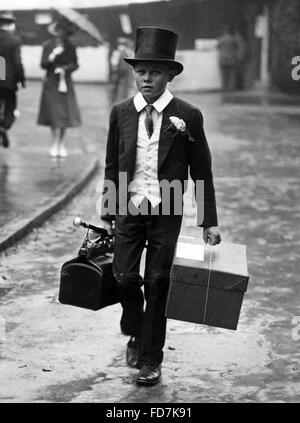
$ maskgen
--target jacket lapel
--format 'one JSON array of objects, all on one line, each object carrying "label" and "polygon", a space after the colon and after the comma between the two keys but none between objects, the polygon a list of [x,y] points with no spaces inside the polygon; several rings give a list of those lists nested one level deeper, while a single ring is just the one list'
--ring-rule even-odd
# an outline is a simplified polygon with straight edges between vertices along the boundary
[{"label": "jacket lapel", "polygon": [[[132,99],[124,105],[124,108],[121,114],[122,120],[123,133],[125,149],[128,165],[128,181],[131,181],[134,171],[136,159],[136,152],[137,138],[139,114],[136,110]],[[169,118],[172,116],[176,116],[183,118],[177,106],[176,100],[173,98],[169,104],[164,110],[162,124],[160,134],[158,152],[158,171],[159,171],[169,152],[174,140],[172,133],[169,129],[171,123]]]},{"label": "jacket lapel", "polygon": [[136,110],[132,99],[124,107],[124,112],[120,114],[123,118],[123,122],[122,122],[125,151],[128,163],[128,177],[130,181],[134,171],[136,157],[136,148],[137,140],[138,122],[139,116]]},{"label": "jacket lapel", "polygon": [[179,116],[179,111],[177,107],[176,100],[173,98],[169,104],[165,109],[163,113],[163,117],[160,135],[158,151],[158,172],[167,156],[174,141],[174,137],[169,129],[171,123],[170,116]]}]

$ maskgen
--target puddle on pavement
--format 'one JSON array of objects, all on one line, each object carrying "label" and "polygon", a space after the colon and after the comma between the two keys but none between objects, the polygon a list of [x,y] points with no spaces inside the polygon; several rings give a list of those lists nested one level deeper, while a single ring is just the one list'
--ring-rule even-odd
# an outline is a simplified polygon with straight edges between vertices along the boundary
[{"label": "puddle on pavement", "polygon": [[13,287],[7,287],[3,288],[0,288],[0,298],[5,296],[12,288]]},{"label": "puddle on pavement", "polygon": [[80,393],[83,391],[90,391],[93,389],[93,385],[98,379],[105,380],[107,377],[106,373],[100,373],[92,377],[87,378],[77,381],[72,381],[67,383],[48,386],[43,394],[42,394],[35,400],[40,401],[40,400],[54,402],[69,402],[73,399]]}]

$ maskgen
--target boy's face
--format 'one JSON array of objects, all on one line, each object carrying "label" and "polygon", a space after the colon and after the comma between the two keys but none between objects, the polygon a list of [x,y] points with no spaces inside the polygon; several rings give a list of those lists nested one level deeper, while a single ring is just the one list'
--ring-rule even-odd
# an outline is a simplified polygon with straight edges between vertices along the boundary
[{"label": "boy's face", "polygon": [[172,81],[174,77],[174,73],[169,69],[167,65],[162,64],[154,62],[138,62],[134,67],[134,71],[136,82],[137,89],[141,92],[145,99],[149,103],[153,103],[165,90],[168,82]]}]

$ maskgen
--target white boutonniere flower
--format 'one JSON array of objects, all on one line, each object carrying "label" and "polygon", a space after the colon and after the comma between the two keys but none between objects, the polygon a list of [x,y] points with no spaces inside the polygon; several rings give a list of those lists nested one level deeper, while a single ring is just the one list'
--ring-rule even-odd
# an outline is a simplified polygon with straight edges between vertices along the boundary
[{"label": "white boutonniere flower", "polygon": [[171,123],[168,129],[172,130],[173,134],[173,137],[180,133],[181,134],[189,141],[193,142],[195,141],[193,137],[189,134],[186,124],[184,120],[179,118],[175,116],[170,116],[169,118],[171,122]]},{"label": "white boutonniere flower", "polygon": [[175,116],[170,116],[169,118],[172,123],[176,129],[180,132],[185,132],[186,128],[186,124],[184,120],[179,118]]}]

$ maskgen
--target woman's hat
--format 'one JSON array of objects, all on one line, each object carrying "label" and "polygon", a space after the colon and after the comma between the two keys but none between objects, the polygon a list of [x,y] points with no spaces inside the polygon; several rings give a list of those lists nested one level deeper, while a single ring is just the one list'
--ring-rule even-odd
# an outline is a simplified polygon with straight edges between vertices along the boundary
[{"label": "woman's hat", "polygon": [[153,27],[139,27],[136,32],[136,41],[135,54],[133,58],[124,58],[125,61],[131,65],[135,65],[137,62],[144,61],[149,61],[161,63],[169,65],[175,71],[178,76],[183,70],[183,65],[175,60],[176,47],[177,43],[178,35],[171,31],[163,28]]},{"label": "woman's hat", "polygon": [[16,21],[16,19],[12,12],[4,11],[2,12],[0,12],[0,22],[11,23]]},{"label": "woman's hat", "polygon": [[75,31],[76,33],[76,28],[72,25],[67,22],[60,20],[61,21],[52,22],[47,28],[48,31],[51,35],[56,36],[58,35],[58,28],[62,28],[69,34],[67,35],[72,35]]}]

